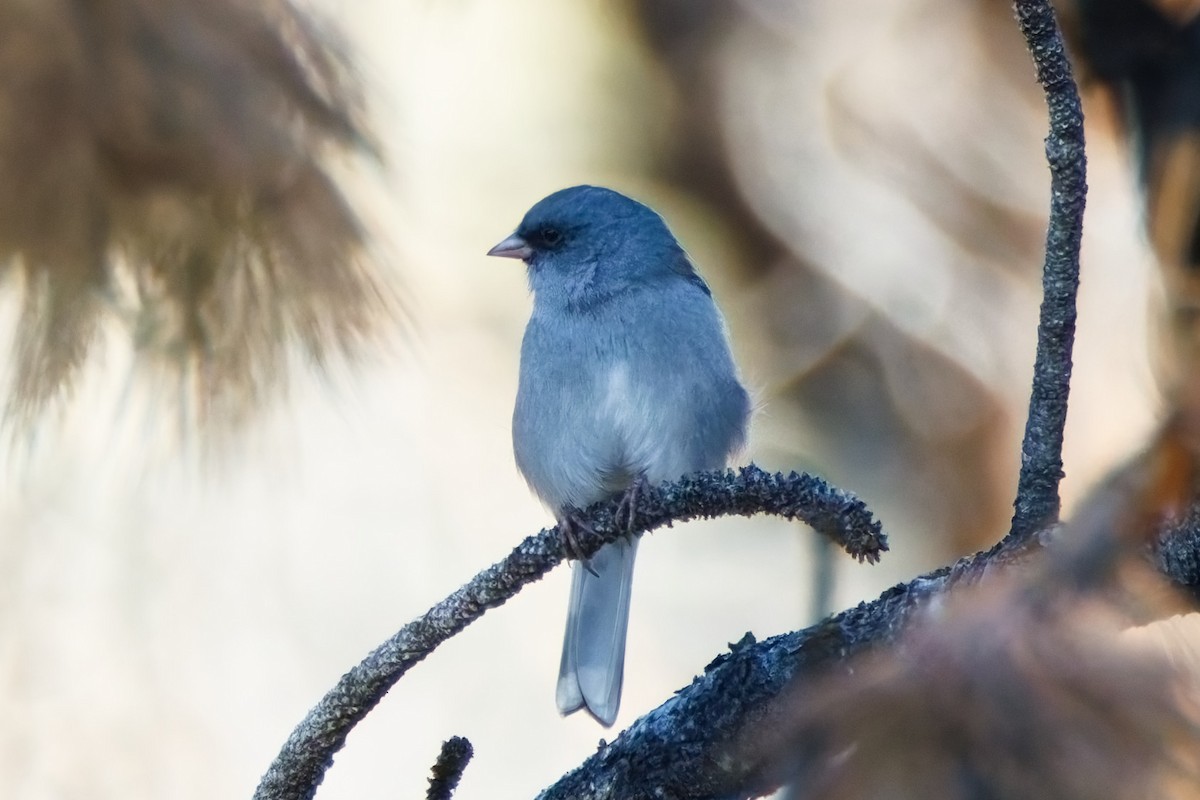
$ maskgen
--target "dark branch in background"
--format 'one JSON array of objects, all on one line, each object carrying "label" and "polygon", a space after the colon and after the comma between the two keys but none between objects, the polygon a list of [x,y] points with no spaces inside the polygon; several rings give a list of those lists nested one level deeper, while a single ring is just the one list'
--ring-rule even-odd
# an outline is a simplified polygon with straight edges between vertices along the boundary
[{"label": "dark branch in background", "polygon": [[[661,796],[682,799],[757,796],[777,787],[760,782],[771,772],[771,755],[745,743],[758,741],[786,723],[787,698],[795,699],[808,680],[850,672],[851,658],[873,647],[894,644],[933,601],[949,600],[952,592],[1014,575],[1014,568],[1041,566],[1030,585],[1040,586],[1062,573],[1064,559],[1088,572],[1087,553],[1068,546],[1045,550],[1042,540],[1053,538],[1047,529],[1021,543],[976,554],[892,588],[873,601],[841,613],[807,629],[756,642],[750,634],[706,667],[704,674],[634,724],[577,768],[539,795],[538,800],[593,800]],[[1200,527],[1165,531],[1159,550],[1148,555],[1149,562],[1171,582],[1195,592],[1200,586]],[[1104,553],[1110,571],[1121,551],[1110,536]],[[1093,531],[1073,531],[1079,538],[1096,539]]]},{"label": "dark branch in background", "polygon": [[1037,78],[1046,93],[1050,131],[1044,146],[1051,174],[1051,204],[1043,276],[1043,292],[1032,390],[1022,449],[1021,467],[1010,536],[1020,539],[1057,520],[1060,509],[1058,488],[1062,475],[1062,444],[1068,401],[1076,317],[1076,297],[1079,279],[1079,256],[1086,195],[1086,164],[1082,111],[1078,91],[1051,5],[1045,0],[1016,0],[1014,6],[1019,24],[1036,67]]},{"label": "dark branch in background", "polygon": [[1159,570],[1179,586],[1193,590],[1200,589],[1200,515],[1194,510],[1185,527],[1174,528],[1163,535],[1156,549]]},{"label": "dark branch in background", "polygon": [[473,747],[467,738],[455,736],[443,743],[438,759],[433,768],[426,797],[430,800],[451,800],[464,771],[473,755]]},{"label": "dark branch in background", "polygon": [[765,767],[743,786],[742,797],[768,791],[786,780],[796,800],[842,798],[1023,800],[1032,796],[1060,800],[1142,800],[1148,797],[1200,797],[1200,775],[1194,756],[1200,746],[1200,706],[1188,699],[1195,684],[1185,665],[1162,635],[1174,627],[1170,622],[1140,631],[1125,630],[1129,608],[1107,592],[1086,591],[1104,561],[1110,581],[1121,571],[1141,572],[1110,537],[1100,550],[1051,548],[1039,562],[1018,567],[976,589],[957,592],[914,620],[898,642],[855,658],[853,671],[843,668],[809,676],[783,697],[777,724],[757,727],[738,749]]},{"label": "dark branch in background", "polygon": [[[311,798],[351,729],[364,718],[406,671],[490,609],[503,604],[527,584],[539,579],[565,558],[561,532],[556,526],[524,540],[507,558],[489,568],[393,636],[342,677],[293,732],[256,789],[255,800],[294,800]],[[736,471],[702,472],[640,492],[635,511],[637,530],[650,530],[674,522],[728,515],[770,514],[807,523],[858,559],[874,563],[888,546],[878,523],[860,500],[811,475],[767,473],[751,465]],[[625,534],[625,527],[616,521],[617,502],[611,501],[590,506],[581,516],[597,533],[580,541],[581,556],[586,557]]]},{"label": "dark branch in background", "polygon": [[1200,507],[1193,505],[1188,514],[1160,534],[1155,549],[1157,567],[1179,589],[1190,596],[1196,605],[1200,607]]}]

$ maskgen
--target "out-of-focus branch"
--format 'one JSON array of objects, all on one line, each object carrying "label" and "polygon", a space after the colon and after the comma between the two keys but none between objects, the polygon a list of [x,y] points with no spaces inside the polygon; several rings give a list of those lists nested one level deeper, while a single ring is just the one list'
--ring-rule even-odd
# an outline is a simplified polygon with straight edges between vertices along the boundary
[{"label": "out-of-focus branch", "polygon": [[1086,193],[1086,159],[1084,146],[1083,115],[1077,88],[1053,11],[1047,0],[1015,0],[1015,11],[1047,100],[1050,132],[1046,140],[1046,155],[1051,174],[1051,203],[1043,277],[1043,292],[1032,390],[1022,449],[1022,460],[1010,536],[1020,539],[1057,520],[1060,509],[1058,488],[1062,475],[1062,443],[1068,400],[1076,317],[1076,297],[1079,279],[1079,258]]},{"label": "out-of-focus branch", "polygon": [[[1046,529],[1019,542],[1013,540],[891,588],[875,600],[843,612],[809,628],[756,642],[749,635],[712,663],[696,679],[538,796],[540,800],[616,800],[620,798],[662,796],[681,798],[742,797],[774,788],[762,786],[763,774],[772,771],[768,759],[779,757],[746,746],[746,740],[758,741],[781,724],[788,711],[785,703],[811,678],[854,674],[855,655],[896,644],[916,619],[935,605],[956,600],[955,592],[1016,574],[1015,566],[1032,571],[1031,587],[1058,581],[1066,570],[1085,570],[1093,580],[1058,582],[1058,601],[1078,588],[1095,587],[1094,553],[1068,542],[1047,554],[1043,540],[1059,539],[1055,529]],[[1159,550],[1149,559],[1170,582],[1196,590],[1200,557],[1200,531],[1191,529],[1165,534]],[[1109,574],[1123,551],[1120,538],[1104,537],[1104,573]],[[1095,532],[1068,525],[1069,538],[1096,542]]]},{"label": "out-of-focus branch", "polygon": [[[408,669],[485,613],[509,600],[525,585],[541,578],[566,557],[561,531],[555,526],[525,540],[505,559],[482,572],[464,586],[399,631],[344,676],[295,729],[262,780],[255,794],[256,800],[293,800],[312,797],[351,729],[366,716]],[[804,522],[833,540],[857,559],[874,562],[888,546],[879,524],[860,500],[809,474],[769,474],[753,466],[734,471],[701,472],[639,492],[635,509],[636,529],[646,531],[678,521],[737,514],[747,516],[764,513]],[[617,503],[611,500],[586,509],[581,517],[596,533],[580,541],[580,555],[586,557],[627,533],[616,517]]]},{"label": "out-of-focus branch", "polygon": [[1160,535],[1155,551],[1157,560],[1156,566],[1177,587],[1190,594],[1194,603],[1200,607],[1200,507],[1193,506],[1188,515],[1174,524]]},{"label": "out-of-focus branch", "polygon": [[[897,643],[856,657],[852,670],[841,667],[806,677],[788,690],[776,725],[758,727],[739,746],[765,767],[740,793],[754,797],[787,781],[794,800],[845,800],[884,797],[894,800],[937,798],[1012,800],[1037,796],[1059,800],[1140,800],[1147,797],[1188,798],[1200,795],[1200,698],[1196,656],[1170,642],[1182,629],[1173,621],[1128,631],[1126,609],[1116,598],[1064,590],[1053,582],[1060,569],[1009,569],[1005,577],[954,595],[914,622]],[[1125,559],[1109,558],[1109,565],[1139,569]]]}]

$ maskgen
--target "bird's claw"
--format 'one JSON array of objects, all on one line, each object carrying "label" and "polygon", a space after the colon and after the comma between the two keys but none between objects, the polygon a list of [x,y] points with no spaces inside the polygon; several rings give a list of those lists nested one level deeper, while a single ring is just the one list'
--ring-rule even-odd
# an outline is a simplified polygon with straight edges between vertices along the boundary
[{"label": "bird's claw", "polygon": [[579,537],[579,531],[593,536],[597,535],[594,528],[581,517],[578,511],[572,510],[564,514],[559,522],[564,544],[564,551],[568,559],[577,561],[591,574],[595,577],[600,577],[596,571],[582,554],[582,549]]},{"label": "bird's claw", "polygon": [[615,515],[616,523],[619,527],[623,524],[627,536],[632,536],[635,530],[637,503],[642,491],[647,488],[649,484],[644,474],[639,474],[621,496]]},{"label": "bird's claw", "polygon": [[[569,559],[577,561],[593,576],[600,577],[583,554],[580,538],[581,533],[593,536],[597,535],[593,527],[584,520],[577,509],[568,508],[563,514],[559,521],[565,555]],[[615,525],[619,528],[623,528],[626,536],[630,537],[634,536],[637,517],[637,504],[641,494],[649,485],[645,475],[639,474],[621,495],[615,514]]]}]

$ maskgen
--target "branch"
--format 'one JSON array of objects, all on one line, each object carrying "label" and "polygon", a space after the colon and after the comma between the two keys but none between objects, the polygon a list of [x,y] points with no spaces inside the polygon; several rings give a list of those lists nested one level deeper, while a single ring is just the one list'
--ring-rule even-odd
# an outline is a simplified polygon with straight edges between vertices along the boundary
[{"label": "branch", "polygon": [[[565,558],[564,545],[558,526],[526,539],[507,556],[399,631],[344,676],[295,729],[260,782],[254,796],[258,800],[306,800],[313,797],[325,773],[349,733],[409,669],[488,610],[502,605],[528,583],[538,580]],[[746,516],[765,513],[804,522],[833,540],[860,561],[875,562],[887,548],[886,537],[864,504],[856,498],[808,474],[769,474],[751,465],[737,471],[701,472],[639,492],[634,513],[637,531],[647,531],[679,521],[736,514]],[[606,501],[589,507],[581,516],[597,533],[580,541],[581,556],[588,557],[604,545],[628,534],[616,518],[617,501]]]},{"label": "branch", "polygon": [[1079,280],[1079,258],[1086,193],[1086,159],[1084,147],[1083,116],[1078,92],[1052,8],[1046,0],[1014,0],[1015,12],[1046,96],[1050,131],[1044,145],[1051,174],[1051,202],[1043,277],[1044,298],[1041,306],[1032,391],[1022,449],[1022,461],[1009,536],[1021,539],[1058,520],[1060,505],[1058,488],[1062,475],[1062,443],[1068,400],[1076,316],[1076,297]]},{"label": "branch", "polygon": [[1193,602],[1200,608],[1200,505],[1193,505],[1185,517],[1160,534],[1155,547],[1155,566],[1163,574],[1179,589],[1191,595]]},{"label": "branch", "polygon": [[[762,740],[762,733],[779,730],[787,712],[786,701],[831,672],[852,673],[853,657],[870,648],[894,644],[931,605],[949,601],[951,592],[997,579],[1037,560],[1042,567],[1031,586],[1055,581],[1066,569],[1092,571],[1091,554],[1073,545],[1078,538],[1094,540],[1093,532],[1073,526],[1069,536],[1059,527],[1044,530],[1019,542],[1012,540],[889,589],[877,599],[841,613],[807,629],[756,642],[750,634],[706,667],[704,674],[641,719],[539,795],[537,800],[618,800],[631,797],[668,797],[680,800],[743,797],[775,788],[761,784],[775,755],[744,744]],[[1200,582],[1200,523],[1163,532],[1157,551],[1145,556],[1172,583],[1196,591]],[[1123,551],[1111,536],[1105,549],[1109,575]],[[1044,544],[1053,541],[1053,553]]]},{"label": "branch", "polygon": [[438,759],[433,768],[428,791],[426,796],[427,800],[451,800],[457,786],[467,765],[473,756],[473,747],[465,737],[454,736],[443,743]]}]

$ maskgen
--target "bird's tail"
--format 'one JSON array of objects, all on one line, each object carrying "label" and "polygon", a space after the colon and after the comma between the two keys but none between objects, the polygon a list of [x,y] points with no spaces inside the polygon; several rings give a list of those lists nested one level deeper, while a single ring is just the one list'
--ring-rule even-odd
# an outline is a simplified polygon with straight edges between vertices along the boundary
[{"label": "bird's tail", "polygon": [[572,585],[556,699],[559,712],[566,715],[585,707],[605,727],[611,726],[617,717],[621,696],[626,636],[628,626],[632,577],[637,541],[619,540],[600,549],[588,562],[593,574],[581,562],[573,564]]}]

